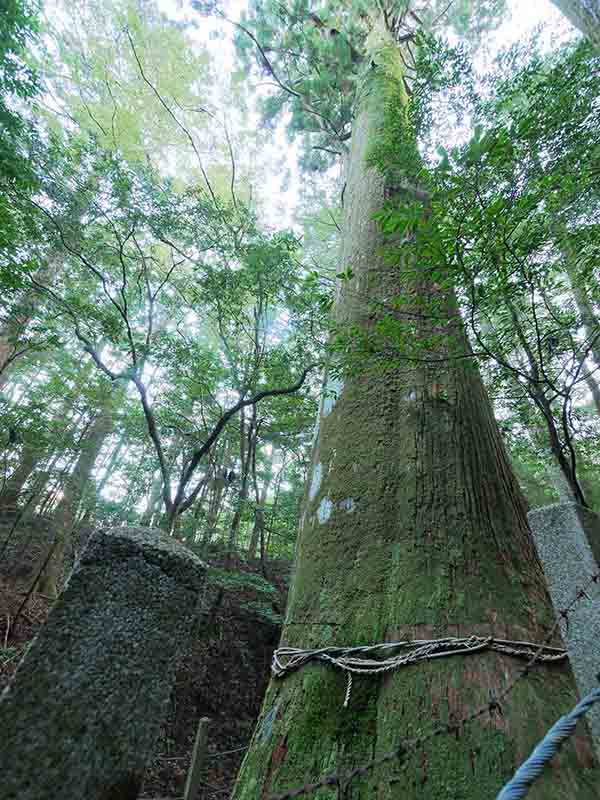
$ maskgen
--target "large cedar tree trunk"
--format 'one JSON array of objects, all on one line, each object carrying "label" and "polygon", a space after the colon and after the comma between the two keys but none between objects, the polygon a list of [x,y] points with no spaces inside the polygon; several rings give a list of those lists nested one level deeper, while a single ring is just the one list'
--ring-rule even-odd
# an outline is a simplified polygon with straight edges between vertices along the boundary
[{"label": "large cedar tree trunk", "polygon": [[257,413],[256,406],[253,406],[248,429],[246,432],[244,408],[240,414],[240,488],[233,517],[231,523],[228,538],[227,546],[230,551],[236,547],[242,517],[248,497],[250,473],[257,443],[256,436],[256,419]]},{"label": "large cedar tree trunk", "polygon": [[[336,403],[323,401],[281,644],[302,648],[371,644],[388,641],[474,634],[541,642],[553,623],[553,613],[528,526],[524,501],[512,472],[478,370],[471,359],[448,357],[454,345],[438,345],[436,351],[424,342],[422,354],[432,361],[377,368],[376,359],[356,377],[347,378]],[[343,706],[347,682],[341,674],[324,665],[310,664],[284,679],[272,679],[233,797],[237,800],[255,800],[298,787],[334,771],[344,773],[398,746],[402,740],[421,736],[486,704],[524,667],[521,661],[489,652],[423,662],[386,675],[355,678],[348,709]],[[322,788],[311,797],[362,800],[490,800],[556,718],[577,700],[570,667],[565,664],[539,668],[517,684],[497,714],[486,713],[468,726],[432,739],[401,763],[390,761],[354,779],[346,789]],[[383,258],[382,239],[372,215],[383,206],[386,189],[381,173],[365,164],[371,146],[382,134],[381,112],[387,101],[374,81],[363,93],[366,98],[354,126],[347,169],[341,268],[355,273],[338,295],[336,316],[367,328],[375,323],[375,304],[406,291],[399,266]],[[600,781],[586,736],[580,734],[530,792],[530,800],[587,799],[597,798]],[[452,296],[438,297],[448,319],[437,322],[438,334],[445,324],[449,341],[466,341]],[[417,281],[421,296],[441,295],[440,288],[424,275]],[[415,317],[414,337],[427,338],[429,322]]]},{"label": "large cedar tree trunk", "polygon": [[596,49],[600,50],[600,5],[597,0],[551,0],[554,4],[584,36],[590,39]]}]

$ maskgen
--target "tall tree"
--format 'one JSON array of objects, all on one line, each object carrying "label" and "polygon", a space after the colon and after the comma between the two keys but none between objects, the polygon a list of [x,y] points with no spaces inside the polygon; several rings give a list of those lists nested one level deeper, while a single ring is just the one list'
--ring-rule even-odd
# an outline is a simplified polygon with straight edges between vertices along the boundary
[{"label": "tall tree", "polygon": [[[399,240],[416,240],[424,247],[435,237],[437,224],[413,131],[414,67],[427,49],[427,38],[413,30],[415,20],[433,21],[445,10],[432,4],[384,3],[283,5],[267,2],[254,4],[251,18],[240,22],[241,34],[258,48],[258,61],[283,92],[269,101],[271,110],[291,101],[293,125],[307,127],[321,137],[319,146],[345,153],[344,215],[340,261],[341,280],[334,311],[338,357],[354,348],[356,355],[323,397],[282,644],[304,649],[475,634],[541,642],[551,625],[553,614],[527,523],[523,498],[511,470],[491,408],[466,339],[450,281],[441,268],[424,270]],[[233,794],[239,800],[295,789],[335,770],[342,790],[356,798],[486,798],[493,795],[549,724],[575,699],[570,668],[541,668],[543,679],[522,679],[502,703],[502,717],[493,717],[493,700],[520,671],[519,662],[488,651],[421,663],[384,678],[369,675],[356,681],[345,708],[346,683],[331,668],[310,664],[270,683],[258,726]],[[591,798],[597,793],[589,762],[572,750],[564,753],[560,771],[541,779],[530,796]],[[417,739],[403,765],[387,760],[355,772],[350,786],[343,776],[389,751],[398,751],[406,739]],[[411,210],[412,224],[393,227],[397,209]],[[482,706],[490,715],[463,726],[462,717]],[[317,795],[333,798],[339,789],[324,783]],[[439,725],[452,735],[428,737]]]},{"label": "tall tree", "polygon": [[569,20],[582,34],[590,39],[596,49],[600,52],[600,6],[596,0],[551,0]]}]

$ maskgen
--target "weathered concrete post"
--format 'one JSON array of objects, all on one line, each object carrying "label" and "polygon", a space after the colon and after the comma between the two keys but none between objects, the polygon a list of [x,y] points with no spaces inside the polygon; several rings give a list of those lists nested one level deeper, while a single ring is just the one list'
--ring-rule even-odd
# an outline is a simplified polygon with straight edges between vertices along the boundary
[{"label": "weathered concrete post", "polygon": [[[600,573],[600,517],[590,510],[572,502],[561,502],[532,511],[527,515],[547,580],[554,608],[557,615],[571,604],[578,590],[585,588],[587,597],[582,597],[568,613],[568,620],[560,619],[561,629],[579,691],[582,696],[598,686],[598,675],[600,671],[600,582],[590,582],[591,577]],[[600,709],[595,708],[587,715],[596,747],[600,754]]]},{"label": "weathered concrete post", "polygon": [[47,622],[26,654],[14,678],[0,700],[0,795],[6,800],[132,800],[137,797],[145,767],[161,723],[170,692],[178,653],[189,639],[206,567],[194,554],[155,528],[115,528],[93,534]]}]

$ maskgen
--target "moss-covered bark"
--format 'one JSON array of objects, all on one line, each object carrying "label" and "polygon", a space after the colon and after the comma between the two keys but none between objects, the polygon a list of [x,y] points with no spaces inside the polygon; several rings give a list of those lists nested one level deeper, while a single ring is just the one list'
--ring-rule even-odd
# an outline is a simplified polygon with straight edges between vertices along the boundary
[{"label": "moss-covered bark", "polygon": [[[364,105],[354,127],[345,194],[345,221],[341,265],[355,274],[338,292],[336,318],[374,331],[382,304],[390,306],[398,295],[410,295],[397,319],[421,344],[422,362],[384,368],[377,360],[337,387],[338,401],[326,398],[322,404],[282,643],[301,648],[374,643],[390,640],[476,634],[542,642],[554,618],[527,524],[523,498],[513,475],[479,373],[469,358],[450,358],[460,344],[465,356],[469,349],[451,292],[417,272],[418,265],[388,259],[374,217],[391,190],[380,170],[366,165],[374,144],[383,139],[388,95],[380,80],[366,86]],[[489,702],[491,689],[498,695],[524,664],[497,654],[483,653],[422,663],[385,676],[356,678],[348,708],[343,707],[346,683],[342,675],[323,665],[309,665],[284,679],[270,682],[260,719],[234,793],[235,800],[255,800],[308,783],[331,771],[344,773],[397,746],[404,739],[420,736]],[[574,682],[568,665],[537,669],[517,685],[497,715],[486,714],[456,734],[435,737],[400,764],[389,762],[352,781],[342,796],[356,799],[490,800],[553,721],[575,701]],[[600,778],[584,733],[565,748],[559,763],[530,792],[531,799],[596,798]],[[338,788],[324,787],[312,797],[338,798]],[[418,302],[434,298],[436,320]]]}]

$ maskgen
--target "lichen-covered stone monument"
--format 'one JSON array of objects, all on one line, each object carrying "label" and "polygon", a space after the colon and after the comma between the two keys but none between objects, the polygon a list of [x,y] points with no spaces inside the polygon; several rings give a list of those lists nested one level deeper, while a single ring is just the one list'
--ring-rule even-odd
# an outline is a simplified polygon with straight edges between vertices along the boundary
[{"label": "lichen-covered stone monument", "polygon": [[[559,617],[562,633],[579,691],[583,696],[598,685],[600,666],[600,582],[591,580],[600,573],[600,518],[589,509],[572,502],[562,502],[534,510],[527,515],[547,580],[548,586],[555,611]],[[588,718],[595,745],[600,755],[600,708],[595,707],[589,712]],[[567,609],[569,614],[563,618],[560,612]],[[573,603],[582,590],[586,591]]]},{"label": "lichen-covered stone monument", "polygon": [[5,800],[131,800],[138,796],[144,769],[159,730],[172,685],[177,656],[189,640],[206,566],[191,552],[159,530],[146,528],[114,528],[93,534],[47,622],[27,652],[13,680],[0,699],[0,795]]}]

